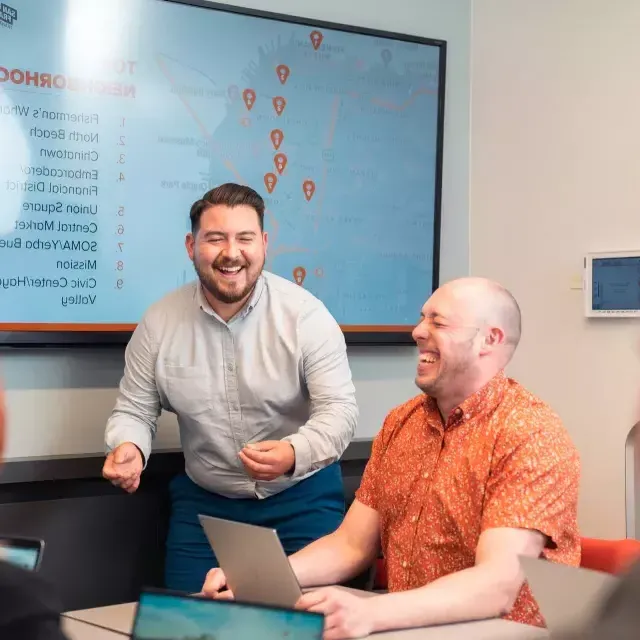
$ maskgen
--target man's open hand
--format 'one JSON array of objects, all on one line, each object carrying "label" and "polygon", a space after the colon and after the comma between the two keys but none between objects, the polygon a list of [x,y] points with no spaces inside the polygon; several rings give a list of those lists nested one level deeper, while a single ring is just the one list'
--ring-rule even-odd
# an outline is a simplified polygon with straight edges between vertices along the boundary
[{"label": "man's open hand", "polygon": [[238,454],[248,474],[256,480],[268,481],[273,480],[292,470],[295,465],[295,452],[293,447],[288,441],[276,440],[249,444]]}]

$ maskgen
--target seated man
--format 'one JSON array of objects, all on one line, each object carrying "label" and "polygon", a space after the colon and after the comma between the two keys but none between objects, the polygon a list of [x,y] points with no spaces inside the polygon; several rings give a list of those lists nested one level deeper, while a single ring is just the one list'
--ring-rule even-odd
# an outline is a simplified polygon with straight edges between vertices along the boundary
[{"label": "seated man", "polygon": [[[330,586],[306,593],[297,606],[326,614],[326,638],[353,638],[389,629],[434,625],[501,616],[523,623],[544,627],[544,621],[521,572],[518,556],[525,555],[578,566],[580,559],[580,544],[576,517],[580,468],[579,456],[556,413],[503,372],[521,337],[520,309],[510,293],[501,286],[485,279],[469,278],[454,281],[438,289],[426,303],[413,336],[419,348],[416,383],[423,393],[390,412],[377,438],[353,504],[340,528],[289,557],[302,587],[339,584],[372,565],[381,544],[388,571],[388,593],[364,599]],[[225,584],[225,575],[219,568],[209,572],[202,592],[214,596]]]}]

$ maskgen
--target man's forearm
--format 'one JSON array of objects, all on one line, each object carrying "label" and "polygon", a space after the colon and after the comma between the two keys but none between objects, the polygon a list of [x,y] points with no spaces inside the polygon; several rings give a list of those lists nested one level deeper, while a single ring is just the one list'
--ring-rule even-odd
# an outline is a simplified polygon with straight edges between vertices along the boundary
[{"label": "man's forearm", "polygon": [[374,631],[436,625],[498,617],[508,612],[518,594],[522,584],[517,559],[512,566],[480,565],[445,576],[426,586],[413,590],[382,595],[376,598],[372,610],[374,621]]},{"label": "man's forearm", "polygon": [[293,570],[302,587],[312,587],[338,584],[352,578],[371,566],[375,556],[375,550],[366,551],[349,544],[344,534],[339,530],[316,541],[289,557]]}]

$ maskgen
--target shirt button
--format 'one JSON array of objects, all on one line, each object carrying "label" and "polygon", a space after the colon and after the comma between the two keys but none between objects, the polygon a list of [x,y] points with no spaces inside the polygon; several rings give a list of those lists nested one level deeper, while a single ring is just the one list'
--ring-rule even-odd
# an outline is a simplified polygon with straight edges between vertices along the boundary
[{"label": "shirt button", "polygon": [[232,363],[228,363],[226,367],[229,372],[232,372],[233,370],[233,365]]},{"label": "shirt button", "polygon": [[407,562],[405,561],[404,560],[402,564],[403,568],[406,568],[407,566]]},{"label": "shirt button", "polygon": [[415,514],[412,518],[412,522],[416,522],[418,518],[417,517]]},{"label": "shirt button", "polygon": [[424,472],[423,474],[423,478],[425,478],[425,479],[429,477],[429,473],[428,472]]}]

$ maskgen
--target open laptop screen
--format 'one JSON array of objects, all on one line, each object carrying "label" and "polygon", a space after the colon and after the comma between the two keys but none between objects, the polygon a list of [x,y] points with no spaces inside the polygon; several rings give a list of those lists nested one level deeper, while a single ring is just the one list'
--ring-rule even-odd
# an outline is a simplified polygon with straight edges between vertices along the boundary
[{"label": "open laptop screen", "polygon": [[24,538],[0,536],[0,560],[19,566],[30,571],[34,571],[38,569],[43,551],[44,543],[40,540],[29,538]]},{"label": "open laptop screen", "polygon": [[223,600],[212,600],[184,594],[157,590],[144,590],[140,597],[132,637],[137,640],[321,640],[325,618],[320,614]]}]

